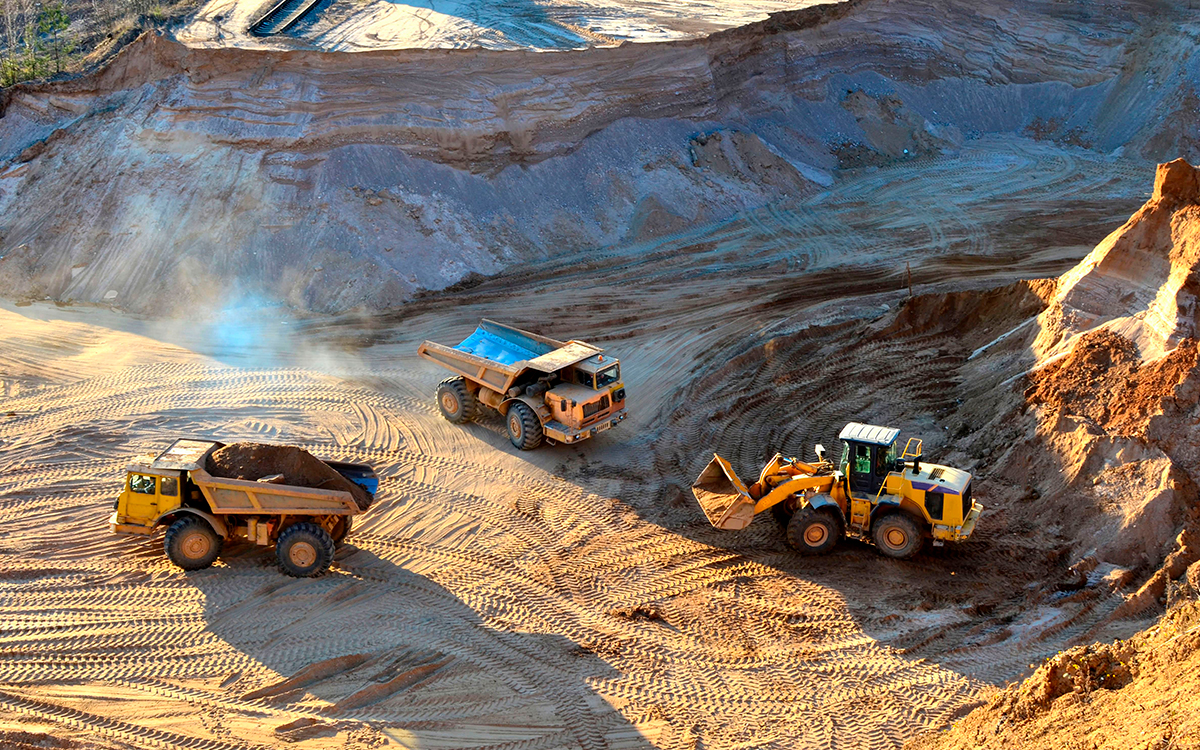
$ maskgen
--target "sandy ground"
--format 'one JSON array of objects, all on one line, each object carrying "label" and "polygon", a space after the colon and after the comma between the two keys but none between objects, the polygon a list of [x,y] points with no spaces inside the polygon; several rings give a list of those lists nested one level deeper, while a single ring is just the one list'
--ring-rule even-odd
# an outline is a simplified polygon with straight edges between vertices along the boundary
[{"label": "sandy ground", "polygon": [[414,0],[410,2],[330,0],[318,4],[300,23],[278,38],[255,37],[247,29],[270,5],[258,0],[210,0],[178,34],[179,40],[193,47],[285,48],[300,45],[335,51],[425,48],[459,48],[565,50],[632,42],[649,42],[691,38],[765,19],[769,14],[819,4],[823,0],[771,0],[754,3],[741,0],[692,0],[685,2],[648,2],[644,0],[618,0],[614,2],[531,2],[527,0]]},{"label": "sandy ground", "polygon": [[[422,298],[392,318],[345,316],[289,320],[264,310],[226,310],[223,320],[160,322],[91,307],[2,306],[4,406],[0,420],[0,621],[0,731],[53,734],[86,747],[611,747],[894,747],[976,705],[989,690],[1079,637],[1128,635],[1140,622],[1103,623],[1122,601],[1117,594],[1034,594],[1063,572],[1055,533],[981,524],[973,543],[904,562],[886,561],[865,545],[848,543],[828,559],[798,559],[768,518],[737,534],[711,529],[685,492],[714,449],[747,474],[774,449],[805,455],[849,419],[885,420],[925,438],[932,455],[950,440],[938,434],[961,386],[953,374],[975,349],[1015,326],[1027,312],[1014,307],[964,336],[947,325],[904,337],[877,334],[907,295],[907,268],[918,290],[989,286],[1064,272],[1144,199],[1152,173],[1116,159],[1017,137],[974,141],[963,155],[853,173],[821,197],[755,211],[650,244],[566,255],[520,268],[462,291]],[[161,540],[111,536],[104,525],[127,459],[183,434],[297,444],[318,455],[372,463],[384,478],[376,505],[357,524],[329,574],[313,581],[284,578],[267,552],[233,548],[211,570],[182,574],[161,555]],[[632,417],[616,431],[581,445],[517,453],[495,419],[457,427],[440,418],[430,395],[443,373],[414,355],[421,338],[454,341],[482,317],[498,318],[551,335],[593,339],[623,359]],[[858,248],[874,261],[849,273],[844,261]]]}]

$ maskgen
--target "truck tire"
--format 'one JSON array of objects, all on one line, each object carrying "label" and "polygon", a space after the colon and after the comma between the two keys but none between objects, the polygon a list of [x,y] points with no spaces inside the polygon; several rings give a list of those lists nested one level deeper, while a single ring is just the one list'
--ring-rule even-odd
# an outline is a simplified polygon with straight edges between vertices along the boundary
[{"label": "truck tire", "polygon": [[338,516],[332,533],[331,537],[336,547],[340,547],[351,528],[352,524],[352,516]]},{"label": "truck tire", "polygon": [[436,393],[438,406],[443,416],[450,422],[460,424],[476,418],[478,402],[475,394],[468,389],[463,377],[454,377],[442,381],[438,386]]},{"label": "truck tire", "polygon": [[907,559],[917,554],[923,545],[923,539],[920,528],[914,519],[901,512],[892,512],[873,521],[871,530],[872,540],[883,555],[896,559]]},{"label": "truck tire", "polygon": [[543,437],[542,427],[536,415],[530,407],[524,403],[518,401],[511,404],[506,414],[506,425],[510,440],[514,446],[521,450],[531,450],[536,448],[541,444]]},{"label": "truck tire", "polygon": [[794,513],[787,527],[787,539],[790,545],[804,555],[821,555],[829,553],[836,545],[843,533],[838,521],[832,514],[820,511],[810,507],[806,507]]},{"label": "truck tire", "polygon": [[206,521],[193,515],[185,515],[171,523],[164,537],[164,550],[169,559],[180,568],[187,571],[199,570],[211,566],[220,553],[224,541]]},{"label": "truck tire", "polygon": [[335,550],[334,541],[324,529],[312,523],[302,522],[288,527],[280,535],[276,543],[276,556],[281,569],[285,574],[295,577],[313,577],[321,574],[327,570],[332,560]]}]

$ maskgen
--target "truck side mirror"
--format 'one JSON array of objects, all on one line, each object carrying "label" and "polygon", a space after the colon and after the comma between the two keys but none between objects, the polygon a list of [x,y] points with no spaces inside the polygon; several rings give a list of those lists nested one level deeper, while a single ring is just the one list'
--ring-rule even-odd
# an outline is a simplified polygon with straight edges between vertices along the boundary
[{"label": "truck side mirror", "polygon": [[826,461],[826,451],[823,445],[819,443],[815,445],[815,450],[818,460],[822,462]]}]

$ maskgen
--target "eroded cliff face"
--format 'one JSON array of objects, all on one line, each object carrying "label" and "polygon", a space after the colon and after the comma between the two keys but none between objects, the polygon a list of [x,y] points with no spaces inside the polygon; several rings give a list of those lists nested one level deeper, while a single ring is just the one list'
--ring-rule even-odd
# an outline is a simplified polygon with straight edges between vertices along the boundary
[{"label": "eroded cliff face", "polygon": [[160,35],[145,36],[97,74],[67,82],[4,91],[0,136],[0,295],[109,303],[133,311],[168,313],[244,296],[317,311],[391,308],[423,289],[437,289],[528,260],[614,243],[652,239],[766,203],[812,195],[834,182],[838,170],[952,153],[967,139],[989,132],[1016,133],[1106,151],[1121,148],[1153,159],[1195,149],[1194,129],[1158,117],[1186,109],[1198,76],[1190,61],[1188,16],[1161,4],[1084,5],[859,1],[798,11],[698,40],[559,53],[416,50],[357,54],[189,48]]}]

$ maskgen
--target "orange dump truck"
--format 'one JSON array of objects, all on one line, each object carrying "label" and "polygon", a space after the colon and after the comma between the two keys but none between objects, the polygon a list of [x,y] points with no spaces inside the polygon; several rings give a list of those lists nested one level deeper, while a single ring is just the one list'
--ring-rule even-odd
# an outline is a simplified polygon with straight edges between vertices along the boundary
[{"label": "orange dump truck", "polygon": [[511,442],[522,451],[538,447],[544,439],[562,443],[576,443],[610,429],[625,419],[626,390],[622,380],[620,362],[598,347],[576,340],[561,342],[485,319],[471,335],[453,347],[425,340],[417,354],[457,374],[439,383],[436,401],[444,417],[454,423],[464,423],[475,417],[481,404],[503,414]]}]

